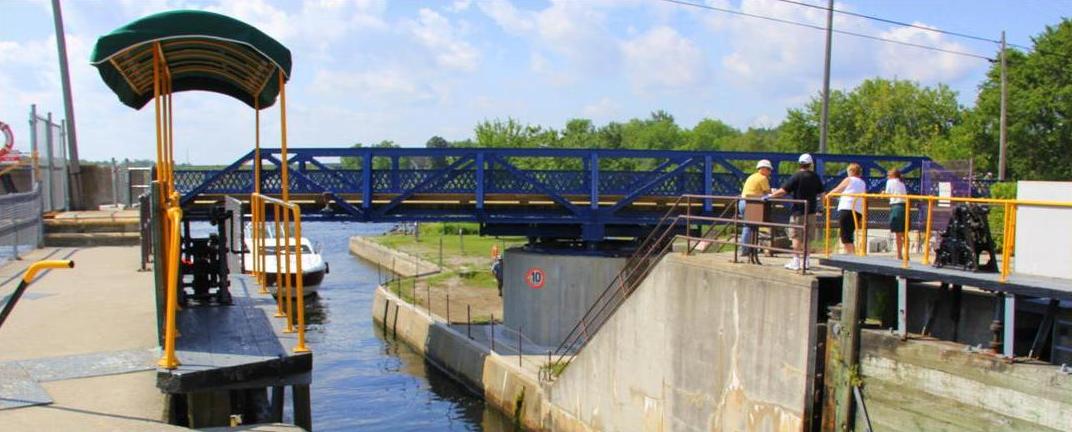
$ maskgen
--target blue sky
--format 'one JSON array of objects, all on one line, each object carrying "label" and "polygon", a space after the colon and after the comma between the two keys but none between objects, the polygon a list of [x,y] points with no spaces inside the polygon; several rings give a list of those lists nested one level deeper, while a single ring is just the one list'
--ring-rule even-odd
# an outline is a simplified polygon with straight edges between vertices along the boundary
[{"label": "blue sky", "polygon": [[[405,146],[421,146],[433,134],[453,140],[471,137],[474,124],[481,120],[512,117],[525,122],[560,128],[569,118],[582,117],[601,123],[645,116],[658,108],[670,112],[687,128],[706,117],[718,118],[738,127],[778,125],[788,109],[802,105],[820,90],[824,32],[652,0],[509,1],[504,0],[438,1],[324,0],[304,2],[280,0],[81,0],[63,2],[82,158],[151,158],[154,152],[152,109],[133,111],[117,102],[87,60],[95,38],[138,17],[174,8],[211,9],[254,24],[292,49],[295,65],[288,91],[289,144],[296,146],[340,146],[391,139]],[[21,149],[28,149],[27,114],[31,103],[43,111],[63,112],[49,2],[45,0],[5,0],[0,7],[0,120],[13,126]],[[1029,46],[1031,37],[1072,14],[1072,0],[987,1],[983,0],[847,0],[836,2],[836,8],[996,39],[1004,29],[1010,42]],[[832,87],[849,88],[870,77],[914,79],[928,86],[943,82],[959,92],[962,104],[971,105],[988,64],[984,60],[835,35]],[[176,159],[196,163],[227,163],[252,148],[253,114],[245,105],[224,96],[201,93],[176,94]],[[834,28],[990,56],[997,50],[992,44],[838,15]],[[707,0],[706,4],[819,25],[825,24],[825,12],[774,0]],[[264,146],[278,146],[278,112],[275,108],[262,112]]]}]

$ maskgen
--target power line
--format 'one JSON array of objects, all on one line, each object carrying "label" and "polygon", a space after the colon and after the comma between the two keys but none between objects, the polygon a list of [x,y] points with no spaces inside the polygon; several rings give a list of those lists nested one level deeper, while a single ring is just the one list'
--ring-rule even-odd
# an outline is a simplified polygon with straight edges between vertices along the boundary
[{"label": "power line", "polygon": [[[826,27],[802,22],[756,14],[741,11],[702,4],[693,3],[681,0],[662,0],[664,2],[738,15],[802,27],[809,28],[817,30],[826,31]],[[990,61],[994,61],[992,58],[969,52],[955,50],[928,45],[914,43],[885,38],[877,36],[837,29],[833,29],[832,32],[845,35],[900,45],[975,58]]]},{"label": "power line", "polygon": [[[910,23],[869,15],[838,9],[832,9],[836,13],[895,25],[907,27],[964,38],[993,43],[1000,44],[1000,40],[940,29],[917,24]],[[826,11],[826,7],[795,0],[778,0],[778,1]]]}]

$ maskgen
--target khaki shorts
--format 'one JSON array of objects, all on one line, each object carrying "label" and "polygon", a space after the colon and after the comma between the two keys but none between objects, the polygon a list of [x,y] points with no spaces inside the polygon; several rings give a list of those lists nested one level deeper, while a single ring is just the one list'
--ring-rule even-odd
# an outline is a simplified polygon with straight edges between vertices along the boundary
[{"label": "khaki shorts", "polygon": [[[817,233],[817,218],[815,213],[807,215],[807,236],[809,243],[815,242]],[[804,239],[804,230],[800,228],[789,228],[788,232],[790,240],[803,241]],[[805,219],[803,215],[791,215],[789,223],[792,225],[799,225],[803,224]]]}]

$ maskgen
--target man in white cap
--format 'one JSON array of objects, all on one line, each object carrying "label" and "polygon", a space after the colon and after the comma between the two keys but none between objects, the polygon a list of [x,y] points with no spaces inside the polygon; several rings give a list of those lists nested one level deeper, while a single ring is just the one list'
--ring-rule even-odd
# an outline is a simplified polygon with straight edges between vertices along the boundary
[{"label": "man in white cap", "polygon": [[793,199],[805,201],[807,205],[794,203],[789,224],[796,225],[806,224],[807,230],[806,237],[804,230],[794,228],[789,230],[789,235],[795,252],[793,259],[784,266],[791,270],[800,270],[802,266],[806,268],[808,264],[800,259],[805,246],[805,236],[810,243],[816,240],[816,232],[818,205],[818,197],[823,191],[823,181],[812,169],[814,162],[810,154],[805,153],[799,156],[798,160],[799,170],[793,175],[778,189],[773,192],[769,197],[776,197],[788,196]]},{"label": "man in white cap", "polygon": [[[741,196],[745,198],[760,198],[771,193],[771,189],[769,179],[771,175],[773,168],[769,160],[764,159],[759,161],[756,166],[756,172],[750,175],[744,183],[742,190]],[[741,242],[748,244],[755,244],[757,239],[755,238],[758,233],[756,228],[750,225],[744,225],[742,233]],[[738,200],[738,209],[740,216],[744,216],[746,200]],[[751,248],[742,247],[742,254],[747,256],[754,252]]]}]

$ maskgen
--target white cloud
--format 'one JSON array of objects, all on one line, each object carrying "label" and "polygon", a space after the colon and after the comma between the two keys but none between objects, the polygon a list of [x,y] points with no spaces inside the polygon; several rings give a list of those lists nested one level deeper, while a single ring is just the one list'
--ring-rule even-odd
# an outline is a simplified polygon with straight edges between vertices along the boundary
[{"label": "white cloud", "polygon": [[622,43],[622,50],[625,56],[625,61],[630,80],[640,91],[664,89],[681,89],[700,85],[708,76],[708,68],[704,54],[692,41],[668,26],[658,26],[637,37]]},{"label": "white cloud", "polygon": [[344,71],[321,69],[315,74],[310,87],[312,91],[323,97],[345,97],[350,94],[360,95],[364,99],[376,99],[382,102],[411,102],[432,99],[435,95],[433,91],[419,84],[420,80],[412,77],[405,70],[396,68],[381,68],[374,70],[348,70]]},{"label": "white cloud", "polygon": [[[711,31],[726,39],[731,51],[721,58],[722,71],[730,83],[785,104],[804,100],[816,94],[821,86],[825,45],[825,32],[815,29],[703,10],[693,11]],[[961,79],[974,65],[974,60],[952,55],[923,51],[917,48],[903,47],[842,34],[834,34],[832,61],[833,87],[850,87],[865,79],[879,74],[911,79],[930,84]],[[826,12],[821,9],[804,7],[774,0],[742,0],[738,8],[726,0],[708,0],[709,5],[821,27],[826,27]],[[847,31],[948,48],[960,47],[942,35],[917,29],[898,28],[888,31],[867,21],[835,13],[834,28]],[[851,6],[839,3],[834,8],[852,10]]]},{"label": "white cloud", "polygon": [[608,97],[603,97],[597,101],[583,107],[582,112],[584,116],[597,121],[606,121],[617,118],[620,113],[621,109],[620,105],[612,100]]},{"label": "white cloud", "polygon": [[[920,61],[921,49],[887,43],[882,45],[877,56],[878,64],[882,73],[889,76],[926,82],[952,81],[962,78],[978,61],[954,54],[934,51],[925,53],[927,61]],[[921,45],[933,46],[948,50],[959,51],[970,51],[960,44],[947,41],[940,34],[916,28],[900,27],[882,32],[881,37],[893,40]],[[926,26],[918,22],[913,24],[920,26]]]},{"label": "white cloud", "polygon": [[418,11],[418,18],[411,26],[411,32],[418,41],[433,53],[437,64],[446,68],[469,71],[476,70],[480,57],[479,51],[461,37],[460,33],[451,23],[449,19],[432,10],[424,8]]}]

